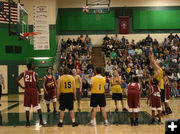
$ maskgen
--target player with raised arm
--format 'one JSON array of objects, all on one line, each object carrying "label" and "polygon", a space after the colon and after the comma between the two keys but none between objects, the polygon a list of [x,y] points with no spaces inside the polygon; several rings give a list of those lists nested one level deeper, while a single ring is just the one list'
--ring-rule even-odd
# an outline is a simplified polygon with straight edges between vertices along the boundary
[{"label": "player with raised arm", "polygon": [[52,99],[54,111],[52,112],[57,113],[56,108],[56,100],[57,102],[56,95],[56,81],[54,77],[53,78],[52,73],[50,67],[48,70],[47,68],[47,74],[48,75],[44,76],[43,81],[43,86],[45,93],[44,97],[47,108],[47,112],[50,112],[50,107],[49,109],[50,102]]},{"label": "player with raised arm", "polygon": [[165,95],[164,82],[163,75],[163,71],[161,67],[162,67],[162,63],[156,63],[155,58],[154,60],[154,55],[150,49],[149,52],[149,57],[150,63],[152,66],[154,70],[154,78],[158,80],[159,82],[159,87],[161,90],[160,94],[161,92],[161,94],[162,110],[163,108],[162,113],[165,114],[163,107],[163,105],[165,101]]},{"label": "player with raised arm", "polygon": [[[31,105],[33,105],[34,110],[38,110],[37,111],[39,115],[40,123],[40,125],[44,126],[42,118],[41,106],[39,100],[39,91],[40,93],[39,83],[38,74],[33,71],[33,65],[32,63],[28,63],[27,66],[28,70],[22,73],[17,77],[16,81],[17,85],[23,89],[25,89],[24,96],[24,105],[26,112],[26,127],[29,127],[30,125],[29,117]],[[22,86],[20,82],[20,81],[23,77],[24,79],[25,86]]]},{"label": "player with raised arm", "polygon": [[[138,82],[138,77],[133,77],[133,81],[128,85],[127,97],[127,101],[129,108],[129,112],[131,124],[131,126],[138,126],[139,111],[140,105],[140,84]],[[135,113],[135,120],[134,122],[133,113]]]},{"label": "player with raised arm", "polygon": [[105,91],[104,87],[106,82],[106,78],[101,75],[102,71],[103,70],[99,67],[97,67],[96,70],[96,75],[91,78],[91,83],[90,81],[91,87],[91,91],[90,106],[93,107],[91,116],[91,120],[89,124],[88,122],[88,125],[93,126],[95,125],[95,121],[94,120],[96,116],[97,108],[98,104],[100,106],[101,110],[104,120],[105,120],[104,125],[107,126],[109,125],[109,123],[107,119],[107,114],[105,110],[106,102],[105,95]]},{"label": "player with raised arm", "polygon": [[68,109],[69,110],[72,121],[72,127],[74,127],[78,126],[78,123],[76,122],[75,121],[74,107],[74,100],[76,100],[76,88],[75,81],[72,75],[69,75],[70,72],[68,68],[66,66],[63,70],[63,75],[58,79],[57,90],[57,99],[59,100],[60,108],[61,112],[60,110],[60,120],[58,124],[58,127],[62,127],[63,126],[63,122],[64,114],[65,109]]}]

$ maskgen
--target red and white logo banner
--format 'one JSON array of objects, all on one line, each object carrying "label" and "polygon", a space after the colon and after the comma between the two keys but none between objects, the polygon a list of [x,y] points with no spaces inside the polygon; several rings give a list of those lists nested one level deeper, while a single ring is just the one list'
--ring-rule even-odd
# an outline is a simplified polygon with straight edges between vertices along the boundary
[{"label": "red and white logo banner", "polygon": [[119,17],[119,33],[122,34],[129,34],[129,17],[127,17],[121,16],[123,17]]}]

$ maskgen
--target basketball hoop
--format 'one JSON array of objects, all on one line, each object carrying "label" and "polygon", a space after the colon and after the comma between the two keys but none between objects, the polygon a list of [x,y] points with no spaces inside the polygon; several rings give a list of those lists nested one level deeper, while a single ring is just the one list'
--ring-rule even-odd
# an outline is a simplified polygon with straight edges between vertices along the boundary
[{"label": "basketball hoop", "polygon": [[30,40],[30,44],[32,44],[33,46],[34,42],[34,36],[36,35],[43,34],[39,32],[31,32],[29,33],[25,33],[23,34],[24,38],[26,38]]},{"label": "basketball hoop", "polygon": [[88,6],[84,6],[83,8],[83,12],[86,13],[90,12],[89,11]]},{"label": "basketball hoop", "polygon": [[23,35],[25,38],[29,36],[32,36],[41,34],[43,33],[37,32],[31,32],[29,33],[23,33]]}]

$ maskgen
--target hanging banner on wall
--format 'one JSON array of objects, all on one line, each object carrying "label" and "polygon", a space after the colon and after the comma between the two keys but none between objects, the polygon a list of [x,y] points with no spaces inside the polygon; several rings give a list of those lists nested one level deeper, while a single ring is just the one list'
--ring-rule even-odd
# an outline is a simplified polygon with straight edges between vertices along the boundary
[{"label": "hanging banner on wall", "polygon": [[120,16],[119,19],[119,33],[122,34],[129,34],[129,17]]},{"label": "hanging banner on wall", "polygon": [[49,31],[48,14],[48,6],[40,5],[35,5],[34,8],[34,21],[33,28],[34,32],[40,32],[41,34],[34,36],[33,45],[34,43],[34,50],[48,50],[50,49],[49,42]]}]

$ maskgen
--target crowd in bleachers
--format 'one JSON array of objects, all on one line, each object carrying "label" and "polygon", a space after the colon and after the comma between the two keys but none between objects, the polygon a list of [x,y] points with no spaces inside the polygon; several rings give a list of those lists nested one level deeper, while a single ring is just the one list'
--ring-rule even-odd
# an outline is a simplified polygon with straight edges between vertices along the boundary
[{"label": "crowd in bleachers", "polygon": [[92,44],[91,39],[87,34],[85,37],[82,35],[76,39],[70,39],[69,37],[67,41],[61,40],[61,47],[62,47],[61,51],[60,62],[61,66],[60,71],[61,72],[66,65],[70,70],[71,70],[75,68],[80,76],[81,75],[83,71],[84,74],[90,73],[92,72],[94,68],[92,67],[91,58]]},{"label": "crowd in bleachers", "polygon": [[136,42],[133,40],[130,41],[123,36],[121,38],[117,36],[119,35],[115,35],[115,37],[108,37],[108,35],[105,36],[103,40],[103,50],[107,58],[105,69],[105,75],[110,78],[113,74],[113,72],[116,68],[118,71],[120,76],[121,76],[125,83],[129,83],[129,81],[133,75],[134,75],[138,76],[142,86],[142,97],[146,96],[147,94],[147,88],[149,79],[153,74],[153,70],[150,64],[148,57],[149,50],[152,50],[153,53],[157,62],[162,65],[164,72],[168,72],[168,76],[170,80],[172,92],[172,96],[179,96],[180,94],[180,71],[179,73],[180,67],[180,39],[178,35],[174,35],[171,33],[167,38],[166,37],[162,43],[158,42],[157,39],[153,39],[149,34],[146,38]]}]

